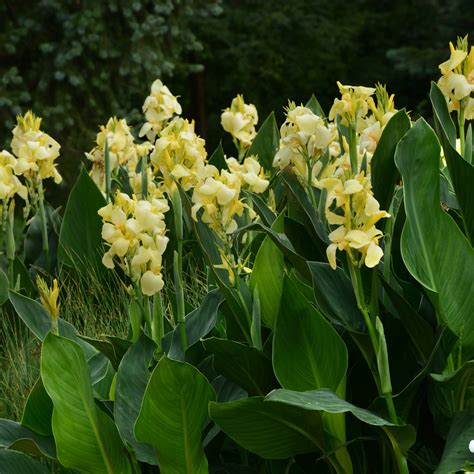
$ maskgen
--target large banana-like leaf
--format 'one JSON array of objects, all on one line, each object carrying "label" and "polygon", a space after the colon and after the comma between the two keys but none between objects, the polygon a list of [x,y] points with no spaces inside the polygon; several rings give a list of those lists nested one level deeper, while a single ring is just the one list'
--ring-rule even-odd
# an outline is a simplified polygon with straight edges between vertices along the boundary
[{"label": "large banana-like leaf", "polygon": [[155,368],[147,386],[138,418],[135,425],[135,434],[138,440],[151,444],[155,449],[161,474],[208,474],[208,466],[201,439],[203,426],[208,414],[208,402],[215,399],[215,392],[204,376],[195,368],[189,364],[177,361],[163,357]]},{"label": "large banana-like leaf", "polygon": [[442,210],[439,200],[439,165],[440,147],[434,132],[424,120],[420,119],[399,143],[396,153],[396,163],[404,180],[404,195],[406,215],[406,223],[402,233],[401,242],[402,257],[409,271],[429,292],[438,309],[439,316],[461,340],[466,359],[474,353],[474,298],[474,250],[467,239],[450,216]]},{"label": "large banana-like leaf", "polygon": [[49,333],[44,340],[41,358],[41,374],[45,388],[53,403],[53,414],[52,423],[58,459],[64,466],[78,469],[83,473],[98,474],[131,473],[131,468],[127,455],[114,423],[95,403],[89,370],[83,350],[78,344],[66,338]]}]

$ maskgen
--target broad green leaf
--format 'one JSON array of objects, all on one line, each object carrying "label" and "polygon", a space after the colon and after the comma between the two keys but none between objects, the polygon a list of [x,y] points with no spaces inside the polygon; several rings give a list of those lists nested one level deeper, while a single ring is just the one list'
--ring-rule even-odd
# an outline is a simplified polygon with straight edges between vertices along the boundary
[{"label": "broad green leaf", "polygon": [[251,223],[238,231],[256,230],[265,232],[278,247],[284,255],[299,272],[307,278],[310,279],[310,272],[309,272],[306,260],[296,252],[292,244],[284,233],[276,232],[270,228],[258,222]]},{"label": "broad green leaf", "polygon": [[89,370],[83,350],[78,344],[66,338],[49,333],[44,340],[41,358],[41,374],[45,388],[53,403],[53,413],[52,424],[57,450],[58,459],[64,466],[75,468],[87,473],[96,474],[121,472],[130,474],[131,470],[128,458],[114,423],[95,403]]},{"label": "broad green leaf", "polygon": [[350,412],[358,419],[367,424],[378,427],[383,428],[386,433],[395,438],[402,451],[405,452],[412,446],[415,441],[416,433],[412,426],[408,425],[396,425],[365,409],[360,408],[338,397],[335,393],[324,389],[312,391],[300,392],[283,389],[278,389],[270,393],[265,399],[269,401],[277,402],[312,412],[343,413]]},{"label": "broad green leaf", "polygon": [[59,263],[75,269],[86,275],[92,271],[100,276],[107,271],[101,262],[103,254],[103,244],[101,236],[102,220],[97,211],[106,204],[104,197],[90,177],[83,166],[69,197],[60,231],[58,254]]},{"label": "broad green leaf", "polygon": [[257,155],[259,163],[267,170],[272,170],[274,157],[279,145],[279,132],[273,111],[266,119],[261,126],[253,142],[248,151],[246,156]]},{"label": "broad green leaf", "polygon": [[275,328],[273,342],[273,365],[275,373],[282,387],[294,390],[304,391],[322,388],[327,388],[344,395],[348,356],[346,347],[342,339],[334,329],[299,291],[296,285],[290,279],[285,278],[283,286],[281,305]]},{"label": "broad green leaf", "polygon": [[[205,296],[200,306],[186,316],[185,323],[187,337],[188,349],[208,334],[215,326],[217,322],[217,316],[219,308],[224,299],[222,293],[219,289],[214,289]],[[171,359],[184,361],[184,356],[181,343],[179,326],[172,331],[168,333],[163,340],[163,349]]]},{"label": "broad green leaf", "polygon": [[210,403],[209,408],[210,415],[214,421],[227,435],[244,448],[266,459],[285,459],[300,454],[324,450],[321,419],[318,413],[312,414],[298,407],[294,407],[279,403],[264,401],[264,397],[253,397],[226,403]]},{"label": "broad green leaf", "polygon": [[5,449],[14,449],[29,454],[42,455],[52,459],[56,458],[56,452],[54,440],[52,437],[44,436],[37,434],[25,427],[15,421],[4,419],[0,419],[0,448]]},{"label": "broad green leaf", "polygon": [[45,465],[26,455],[16,451],[3,449],[0,449],[0,465],[2,474],[50,474],[50,472]]},{"label": "broad green leaf", "polygon": [[261,195],[244,190],[243,193],[245,196],[249,196],[252,202],[254,209],[259,216],[262,220],[263,224],[269,227],[271,227],[273,223],[277,217],[273,211],[267,205],[264,199],[262,199]]},{"label": "broad green leaf", "polygon": [[323,110],[319,102],[314,94],[313,94],[306,104],[305,106],[311,110],[314,113],[320,117],[324,118],[326,115]]},{"label": "broad green leaf", "polygon": [[[284,256],[276,244],[275,244],[267,234],[257,253],[250,278],[249,286],[253,293],[258,286],[258,291],[261,308],[261,316],[263,324],[271,329],[273,328],[279,311],[283,281],[284,263]],[[283,233],[283,212],[274,222],[271,228],[274,232]]]},{"label": "broad green leaf", "polygon": [[384,291],[386,291],[400,319],[419,354],[425,363],[429,358],[435,343],[435,336],[431,325],[419,314],[411,306],[401,295],[386,282],[382,280]]},{"label": "broad green leaf", "polygon": [[267,393],[278,385],[273,373],[271,361],[264,356],[261,352],[256,349],[234,341],[215,338],[210,338],[203,341],[204,348],[214,355],[214,368],[218,372],[244,389],[251,395],[263,395]]},{"label": "broad green leaf", "polygon": [[7,276],[0,267],[0,306],[2,306],[8,299],[8,295],[9,281]]},{"label": "broad green leaf", "polygon": [[132,447],[136,457],[140,461],[150,464],[157,464],[156,456],[151,445],[140,443],[136,440],[133,431],[134,425],[139,414],[142,401],[149,378],[149,365],[153,360],[153,354],[156,348],[156,344],[143,334],[142,334],[126,353],[121,361],[117,374],[115,389],[114,418],[119,432],[124,442]]},{"label": "broad green leaf", "polygon": [[[43,341],[51,329],[51,319],[49,314],[40,303],[32,299],[14,292],[10,291],[9,296],[11,302],[17,313],[25,324],[39,340]],[[58,321],[59,334],[78,343],[84,350],[88,358],[94,356],[97,352],[91,345],[77,337],[74,326],[67,322],[59,318]]]},{"label": "broad green leaf", "polygon": [[472,245],[474,242],[474,194],[472,191],[472,184],[474,181],[474,167],[470,159],[466,160],[456,150],[456,131],[449,112],[447,106],[444,96],[438,86],[433,82],[431,86],[430,96],[433,107],[436,128],[443,147],[445,157],[462,216],[466,233]]},{"label": "broad green leaf", "polygon": [[474,411],[468,410],[456,413],[452,422],[447,441],[443,453],[441,461],[435,472],[438,474],[442,474],[454,472],[472,470],[474,467],[474,453],[470,452],[469,447],[470,442],[474,439]]},{"label": "broad green leaf", "polygon": [[388,210],[390,207],[398,174],[394,159],[395,150],[398,143],[410,127],[410,119],[404,109],[397,112],[388,122],[381,136],[378,144],[371,161],[371,178],[374,195],[380,204],[381,209]]},{"label": "broad green leaf", "polygon": [[402,233],[401,244],[402,257],[410,273],[431,292],[439,308],[439,315],[456,335],[462,339],[465,359],[474,353],[474,300],[472,296],[474,289],[474,250],[450,216],[443,211],[439,204],[439,180],[438,176],[440,147],[434,133],[424,120],[420,119],[398,144],[396,155],[396,162],[404,181],[404,197],[407,220]]},{"label": "broad green leaf", "polygon": [[216,167],[220,170],[221,169],[227,169],[227,164],[226,164],[224,151],[222,145],[222,143],[219,143],[219,144],[215,151],[214,151],[209,159],[209,164],[210,164]]},{"label": "broad green leaf", "polygon": [[101,340],[81,335],[77,336],[88,343],[94,347],[108,358],[111,363],[114,370],[117,370],[121,360],[124,355],[132,343],[130,341],[118,338],[105,336],[107,338]]},{"label": "broad green leaf", "polygon": [[28,428],[36,433],[45,436],[53,436],[51,422],[53,405],[51,400],[46,392],[41,378],[38,379],[28,397],[23,413],[21,422],[22,426]]},{"label": "broad green leaf", "polygon": [[311,272],[313,281],[313,288],[317,304],[322,312],[332,323],[340,325],[352,332],[365,333],[365,323],[358,307],[351,281],[340,267],[333,270],[328,263],[316,262],[308,262],[308,266]]},{"label": "broad green leaf", "polygon": [[215,393],[205,377],[195,368],[188,364],[163,357],[158,363],[152,374],[145,392],[139,416],[135,425],[135,434],[138,440],[151,444],[156,451],[160,472],[164,474],[208,474],[208,466],[201,439],[203,426],[208,414],[208,402],[215,399]]},{"label": "broad green leaf", "polygon": [[13,264],[14,277],[15,281],[15,291],[20,292],[30,297],[34,296],[36,292],[36,289],[33,283],[30,275],[24,263],[17,257],[16,257]]},{"label": "broad green leaf", "polygon": [[[327,388],[337,392],[341,397],[345,397],[346,377],[348,362],[347,350],[343,340],[332,326],[306,298],[299,290],[295,283],[288,278],[284,279],[280,311],[276,322],[273,340],[273,365],[275,373],[282,387],[299,391],[303,391]],[[328,445],[335,449],[345,443],[345,424],[344,415],[323,416],[323,427],[337,439],[328,439]],[[339,462],[345,466],[349,472],[352,468],[348,454],[344,450],[336,452]]]}]

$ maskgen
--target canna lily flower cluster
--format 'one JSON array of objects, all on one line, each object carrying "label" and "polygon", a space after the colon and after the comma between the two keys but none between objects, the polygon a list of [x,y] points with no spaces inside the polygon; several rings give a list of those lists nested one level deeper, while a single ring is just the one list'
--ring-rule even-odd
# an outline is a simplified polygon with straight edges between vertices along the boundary
[{"label": "canna lily flower cluster", "polygon": [[248,206],[240,199],[241,181],[239,176],[224,169],[220,171],[215,167],[211,165],[207,165],[201,179],[194,188],[192,198],[192,217],[197,222],[197,213],[200,209],[204,209],[200,219],[212,229],[225,241],[227,236],[237,230],[237,223],[234,218],[242,215],[244,211]]},{"label": "canna lily flower cluster", "polygon": [[327,196],[325,208],[326,218],[329,224],[339,226],[328,235],[331,243],[327,249],[327,258],[332,268],[336,269],[336,250],[346,251],[352,263],[360,267],[364,264],[371,269],[377,265],[383,255],[383,251],[378,244],[383,235],[381,231],[374,226],[380,219],[390,217],[388,213],[380,209],[379,203],[372,194],[370,178],[366,176],[363,171],[358,174],[353,177],[328,178],[322,179],[319,183],[320,187],[327,190]]},{"label": "canna lily flower cluster", "polygon": [[448,103],[448,107],[450,111],[456,111],[460,113],[462,108],[465,119],[469,120],[474,119],[474,99],[470,96],[474,89],[474,47],[473,45],[468,53],[468,37],[459,38],[456,49],[450,41],[450,58],[438,66],[441,72],[441,77],[438,81],[438,85],[445,96]]},{"label": "canna lily flower cluster", "polygon": [[321,169],[322,163],[319,161],[334,137],[332,136],[331,131],[323,119],[317,115],[308,108],[303,106],[297,106],[291,101],[286,111],[286,119],[280,129],[281,137],[279,149],[274,158],[273,166],[283,169],[291,164],[296,175],[311,182]]},{"label": "canna lily flower cluster", "polygon": [[181,115],[182,109],[177,99],[161,81],[158,79],[153,82],[151,88],[151,92],[144,102],[142,109],[145,115],[146,121],[139,133],[139,137],[146,136],[149,141],[153,142],[162,129],[164,124],[175,115]]},{"label": "canna lily flower cluster", "polygon": [[267,189],[269,182],[265,177],[264,170],[258,161],[256,156],[251,155],[245,158],[244,162],[241,164],[234,158],[230,158],[226,159],[227,166],[231,173],[239,177],[242,185],[244,187],[255,193],[262,193]]},{"label": "canna lily flower cluster", "polygon": [[344,85],[339,82],[337,82],[338,87],[341,94],[341,98],[336,98],[332,107],[329,113],[329,120],[334,120],[336,116],[340,117],[342,125],[356,129],[361,120],[365,118],[369,110],[369,99],[375,92],[375,88],[373,88],[362,86],[356,86]]},{"label": "canna lily flower cluster", "polygon": [[163,189],[171,195],[175,188],[175,183],[179,183],[182,187],[186,191],[192,188],[198,181],[198,177],[205,166],[206,162],[207,153],[205,149],[205,141],[196,134],[194,128],[194,123],[180,117],[174,117],[161,132],[159,137],[155,143],[155,147],[150,157],[151,163],[154,168],[155,174],[160,174],[163,180]]},{"label": "canna lily flower cluster", "polygon": [[164,215],[169,209],[167,200],[162,197],[153,197],[148,200],[138,200],[135,196],[131,197],[123,193],[117,192],[114,201],[97,211],[103,220],[102,237],[109,246],[108,250],[104,255],[102,261],[107,268],[114,268],[116,263],[124,271],[141,290],[144,295],[151,296],[160,291],[163,287],[162,268],[162,256],[166,249],[169,238],[165,235],[166,231]]},{"label": "canna lily flower cluster", "polygon": [[105,180],[105,145],[107,141],[109,153],[110,169],[113,171],[122,166],[127,168],[129,172],[134,172],[137,166],[140,157],[148,154],[152,148],[151,143],[147,142],[140,144],[135,144],[134,138],[128,125],[125,119],[119,119],[114,117],[110,118],[105,126],[100,126],[100,131],[97,135],[96,140],[96,145],[90,152],[85,154],[88,159],[93,163],[90,175],[99,188],[104,192]]},{"label": "canna lily flower cluster", "polygon": [[[3,206],[8,207],[6,205],[17,193],[25,202],[28,198],[27,188],[23,185],[15,174],[15,168],[17,165],[17,159],[12,154],[5,150],[0,151],[0,211]],[[0,216],[1,218],[1,211]]]},{"label": "canna lily flower cluster", "polygon": [[30,183],[37,184],[39,180],[43,180],[52,177],[57,184],[63,180],[56,168],[55,160],[59,157],[60,146],[58,142],[40,129],[41,122],[41,118],[37,117],[29,110],[24,116],[17,116],[17,124],[13,130],[13,138],[11,144],[11,149],[17,160],[14,167],[14,171],[17,176],[23,175]]},{"label": "canna lily flower cluster", "polygon": [[252,104],[246,104],[242,95],[237,95],[232,101],[231,106],[225,109],[221,115],[221,124],[224,130],[231,134],[238,150],[241,156],[250,146],[256,135],[256,131],[255,127],[258,122],[258,113],[256,107]]}]

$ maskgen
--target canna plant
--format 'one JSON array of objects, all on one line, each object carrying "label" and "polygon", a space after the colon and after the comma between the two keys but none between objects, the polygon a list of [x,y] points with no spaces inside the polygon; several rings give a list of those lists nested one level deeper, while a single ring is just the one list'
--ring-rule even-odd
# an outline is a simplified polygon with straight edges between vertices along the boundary
[{"label": "canna plant", "polygon": [[[143,107],[145,122],[139,133],[149,141],[136,140],[125,121],[113,117],[99,132],[95,148],[86,156],[93,162],[90,172],[82,171],[68,201],[59,231],[58,264],[37,281],[37,294],[13,283],[18,277],[0,274],[11,290],[0,292],[42,344],[41,375],[28,398],[21,421],[0,420],[0,465],[3,472],[55,472],[60,469],[90,473],[277,473],[466,472],[473,469],[474,409],[474,273],[472,180],[473,176],[472,128],[473,54],[465,38],[459,40],[448,61],[440,65],[441,79],[430,87],[435,131],[422,117],[414,123],[404,109],[399,110],[385,88],[339,85],[340,92],[327,116],[314,96],[304,106],[290,102],[280,130],[272,113],[256,132],[258,110],[238,95],[222,115],[222,127],[232,135],[237,157],[226,156],[221,146],[208,157],[204,141],[195,132],[193,123],[181,117],[181,106],[170,90],[157,79]],[[87,278],[91,271],[100,276],[105,291],[116,291],[110,281],[120,281],[128,296],[129,337],[84,338],[61,315],[61,280]],[[10,206],[16,192],[23,199],[22,177],[15,170],[15,158],[4,151],[0,169],[6,205]],[[207,290],[198,305],[189,305],[185,289],[186,273],[194,279],[200,269]]]}]

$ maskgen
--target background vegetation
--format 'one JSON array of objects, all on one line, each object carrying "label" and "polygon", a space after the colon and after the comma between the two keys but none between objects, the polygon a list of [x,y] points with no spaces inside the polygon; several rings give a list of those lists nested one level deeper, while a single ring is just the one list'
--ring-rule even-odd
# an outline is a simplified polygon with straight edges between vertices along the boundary
[{"label": "background vegetation", "polygon": [[370,85],[377,81],[387,83],[388,90],[396,94],[396,102],[424,114],[430,114],[427,93],[429,81],[438,76],[437,65],[445,58],[447,42],[459,35],[474,34],[474,6],[470,0],[443,2],[439,0],[376,0],[333,1],[281,0],[259,1],[253,0],[58,0],[22,1],[2,0],[0,7],[0,148],[7,145],[16,115],[30,108],[41,112],[47,131],[62,144],[61,172],[66,176],[62,189],[65,195],[74,181],[79,164],[92,146],[98,124],[105,123],[110,115],[125,117],[136,127],[141,123],[140,107],[151,83],[157,76],[163,78],[174,93],[182,96],[186,116],[196,120],[198,130],[207,140],[211,151],[222,137],[218,116],[238,90],[257,106],[262,120],[272,110],[280,112],[288,99],[305,102],[314,92],[326,110],[337,91],[336,82]]}]

